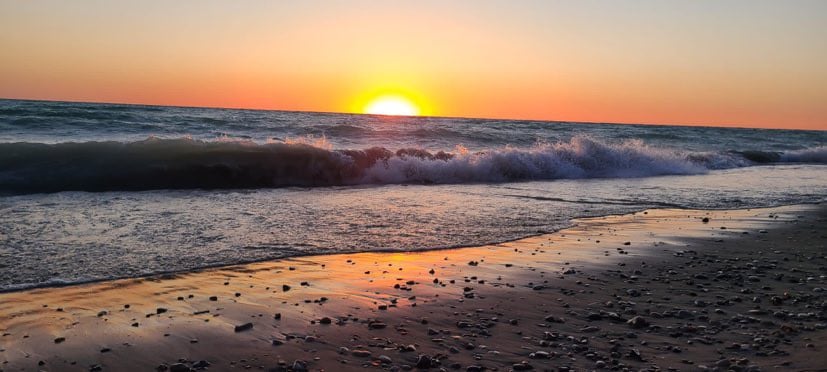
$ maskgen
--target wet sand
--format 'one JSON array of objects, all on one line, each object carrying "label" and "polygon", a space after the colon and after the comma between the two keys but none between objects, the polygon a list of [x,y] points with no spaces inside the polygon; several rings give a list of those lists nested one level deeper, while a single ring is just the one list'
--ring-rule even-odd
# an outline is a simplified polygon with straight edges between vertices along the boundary
[{"label": "wet sand", "polygon": [[827,209],[813,205],[731,211],[653,210],[629,215],[577,220],[574,227],[555,233],[492,246],[412,253],[367,253],[304,257],[149,278],[122,280],[0,294],[0,370],[103,371],[136,370],[276,370],[443,369],[468,371],[623,369],[816,370],[827,366]]}]

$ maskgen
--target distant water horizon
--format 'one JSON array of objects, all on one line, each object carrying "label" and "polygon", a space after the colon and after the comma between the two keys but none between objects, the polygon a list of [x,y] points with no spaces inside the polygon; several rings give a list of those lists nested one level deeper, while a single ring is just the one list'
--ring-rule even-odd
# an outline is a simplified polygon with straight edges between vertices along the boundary
[{"label": "distant water horizon", "polygon": [[[505,121],[527,121],[554,122],[589,125],[594,124],[659,126],[664,127],[683,127],[690,126],[694,127],[711,128],[754,129],[775,130],[827,131],[827,128],[759,127],[746,123],[728,122],[724,123],[710,122],[654,122],[610,121],[568,120],[553,118],[527,118],[505,117],[435,115],[431,114],[419,114],[411,117],[442,119],[459,119]],[[12,98],[6,97],[0,97],[0,101],[25,101],[32,102],[78,104],[128,106],[142,106],[166,108],[197,109],[233,110],[246,111],[266,111],[290,113],[357,115],[385,117],[394,115],[382,115],[354,112],[341,111],[303,110],[276,108],[229,106],[191,105],[164,104],[133,102],[82,100],[59,99]]]},{"label": "distant water horizon", "polygon": [[624,213],[659,207],[718,209],[762,207],[827,201],[827,135],[826,131],[636,124],[588,124],[552,121],[425,117],[405,117],[245,109],[227,109],[0,99],[0,266],[0,289],[17,289],[35,286],[137,276],[309,254],[386,250],[408,251],[495,243],[560,230],[575,218]]}]

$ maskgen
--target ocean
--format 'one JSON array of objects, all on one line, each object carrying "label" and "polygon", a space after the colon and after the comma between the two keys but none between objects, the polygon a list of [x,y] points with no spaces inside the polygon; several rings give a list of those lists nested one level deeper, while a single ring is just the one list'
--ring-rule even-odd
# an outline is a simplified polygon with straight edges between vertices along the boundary
[{"label": "ocean", "polygon": [[346,114],[8,100],[0,100],[0,291],[182,271],[291,256],[366,251],[412,251],[496,243],[559,230],[570,225],[573,218],[628,213],[650,208],[733,209],[827,201],[827,132],[728,128],[423,117],[393,117]]}]

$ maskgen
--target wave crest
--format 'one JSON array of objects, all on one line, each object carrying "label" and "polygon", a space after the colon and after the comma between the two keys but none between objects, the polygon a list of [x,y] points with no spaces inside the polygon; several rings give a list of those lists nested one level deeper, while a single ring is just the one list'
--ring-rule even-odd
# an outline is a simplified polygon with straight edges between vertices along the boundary
[{"label": "wave crest", "polygon": [[819,163],[827,164],[827,146],[820,146],[806,149],[790,151],[780,154],[780,161],[787,162]]},{"label": "wave crest", "polygon": [[595,178],[621,178],[704,173],[709,170],[747,166],[767,162],[806,162],[827,163],[827,150],[823,147],[783,153],[730,152],[726,153],[692,152],[650,146],[638,139],[619,143],[606,143],[587,137],[575,137],[568,141],[538,144],[529,148],[506,147],[489,151],[471,152],[459,145],[453,152],[432,152],[418,148],[405,148],[394,151],[381,147],[358,150],[334,150],[325,138],[299,138],[261,144],[250,141],[224,138],[214,141],[200,141],[189,138],[161,139],[151,137],[146,140],[128,143],[114,142],[91,142],[50,144],[28,143],[0,143],[0,193],[15,194],[67,191],[112,191],[116,190],[261,188],[296,186],[308,187],[364,184],[505,182],[510,181]]}]

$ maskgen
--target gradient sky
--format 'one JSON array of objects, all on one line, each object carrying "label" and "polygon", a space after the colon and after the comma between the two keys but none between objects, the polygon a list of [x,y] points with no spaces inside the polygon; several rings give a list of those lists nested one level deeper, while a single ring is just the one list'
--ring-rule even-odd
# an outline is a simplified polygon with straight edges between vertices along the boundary
[{"label": "gradient sky", "polygon": [[550,1],[356,1],[187,1],[26,1],[0,0],[0,97],[40,99],[346,112],[359,112],[368,99],[383,92],[402,93],[417,102],[426,115],[612,122],[696,124],[759,127],[827,129],[827,1],[667,1]]}]

